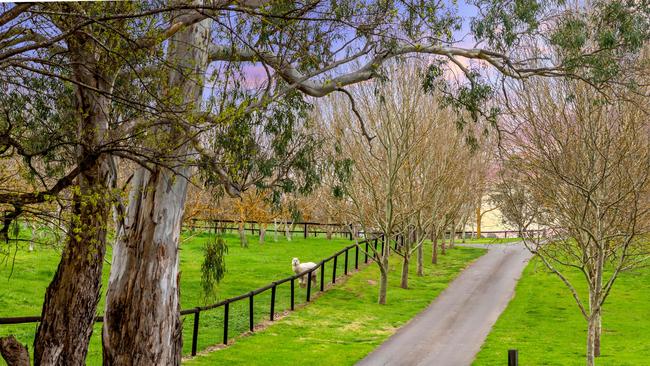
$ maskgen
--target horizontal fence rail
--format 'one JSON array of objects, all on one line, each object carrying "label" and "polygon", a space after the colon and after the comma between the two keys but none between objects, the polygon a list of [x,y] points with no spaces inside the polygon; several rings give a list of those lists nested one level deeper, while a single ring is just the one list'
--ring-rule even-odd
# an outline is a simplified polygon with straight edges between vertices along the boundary
[{"label": "horizontal fence rail", "polygon": [[[243,230],[249,232],[254,236],[256,232],[259,234],[261,230],[260,226],[263,225],[266,227],[265,231],[282,233],[303,234],[304,239],[311,235],[316,236],[320,234],[342,235],[348,237],[352,240],[355,234],[362,237],[363,231],[354,231],[354,225],[347,223],[323,223],[310,221],[287,223],[283,221],[274,222],[224,219],[193,218],[185,221],[183,227],[187,230],[195,230],[200,229],[205,230],[226,232],[227,231],[233,232],[239,230],[239,224],[243,225]],[[512,238],[524,235],[530,236],[540,234],[545,230],[526,230],[522,232],[515,230],[481,230],[481,237],[507,238]],[[455,233],[456,237],[474,238],[476,235],[476,230],[457,230]],[[327,231],[314,229],[314,228],[331,227],[340,229]],[[444,236],[451,236],[451,231],[448,230],[444,232]],[[279,228],[287,225],[292,227],[288,230]]]},{"label": "horizontal fence rail", "polygon": [[[314,267],[303,272],[272,282],[267,285],[243,294],[208,305],[181,310],[179,315],[184,316],[193,315],[191,355],[195,356],[197,352],[201,313],[218,308],[223,307],[223,344],[228,344],[229,330],[230,304],[243,300],[248,300],[248,330],[254,332],[254,297],[271,289],[271,297],[269,313],[269,321],[275,321],[275,308],[277,287],[286,283],[290,283],[290,310],[294,311],[296,300],[295,281],[306,275],[306,303],[310,302],[312,295],[312,278],[316,279],[314,272],[320,271],[320,292],[325,291],[325,264],[331,262],[332,274],[331,283],[335,285],[337,277],[337,267],[339,256],[343,256],[344,264],[344,275],[349,274],[350,250],[354,250],[354,269],[359,270],[359,248],[365,245],[365,255],[363,263],[369,263],[368,251],[371,244],[377,249],[380,238],[382,249],[385,241],[384,236],[380,236],[363,240],[342,249],[330,256],[322,260]],[[31,316],[29,317],[16,317],[0,318],[0,325],[34,323],[42,321],[40,316]],[[103,316],[96,316],[94,322],[103,322]]]}]

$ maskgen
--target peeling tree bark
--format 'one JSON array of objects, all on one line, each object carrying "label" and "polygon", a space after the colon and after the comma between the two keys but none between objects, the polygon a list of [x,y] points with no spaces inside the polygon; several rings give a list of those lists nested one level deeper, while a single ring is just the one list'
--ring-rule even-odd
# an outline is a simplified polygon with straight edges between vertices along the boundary
[{"label": "peeling tree bark", "polygon": [[[135,174],[123,233],[117,242],[113,251],[113,264],[109,281],[103,332],[104,365],[180,365],[182,348],[179,291],[179,266],[178,243],[188,184],[184,177],[191,175],[191,168],[179,162],[181,167],[174,171],[158,166],[149,171],[141,167]],[[169,59],[174,68],[170,76],[170,86],[178,92],[188,110],[195,110],[201,101],[204,74],[207,67],[207,48],[209,41],[209,19],[180,30],[170,40]],[[174,152],[180,157],[192,152],[186,143]],[[170,128],[162,132],[173,136],[175,131]],[[174,15],[182,16],[182,12]]]},{"label": "peeling tree bark", "polygon": [[[106,231],[111,205],[110,192],[115,176],[108,156],[100,156],[92,166],[82,172],[77,179],[78,188],[73,195],[72,217],[64,250],[55,275],[46,292],[42,312],[42,320],[39,325],[34,343],[34,365],[85,365],[88,344],[92,333],[97,304],[99,300],[104,256],[106,248]],[[79,113],[79,138],[86,143],[80,146],[77,152],[79,161],[94,153],[93,148],[103,144],[108,128],[109,98],[77,85],[75,92]],[[111,79],[101,73],[98,57],[92,50],[93,46],[72,38],[68,43],[72,56],[74,77],[82,83],[109,92],[111,88],[105,81]]]}]

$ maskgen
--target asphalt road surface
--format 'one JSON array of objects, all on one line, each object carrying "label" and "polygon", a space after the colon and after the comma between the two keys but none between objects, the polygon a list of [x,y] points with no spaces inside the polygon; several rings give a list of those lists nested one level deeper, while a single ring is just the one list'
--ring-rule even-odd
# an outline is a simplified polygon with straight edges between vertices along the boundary
[{"label": "asphalt road surface", "polygon": [[[470,365],[492,327],[513,296],[516,284],[526,264],[532,255],[520,244],[508,245],[488,245],[488,252],[466,269],[422,312],[414,318],[375,350],[357,364],[361,366],[399,365],[410,366],[463,366]],[[507,363],[507,352],[504,350],[504,364]]]}]

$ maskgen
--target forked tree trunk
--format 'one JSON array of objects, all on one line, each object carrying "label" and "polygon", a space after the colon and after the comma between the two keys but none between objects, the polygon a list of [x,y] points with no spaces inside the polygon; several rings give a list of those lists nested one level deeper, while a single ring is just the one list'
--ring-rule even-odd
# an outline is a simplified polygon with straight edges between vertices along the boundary
[{"label": "forked tree trunk", "polygon": [[[182,347],[179,292],[179,263],[178,242],[185,203],[188,183],[185,177],[191,176],[190,168],[180,160],[176,173],[161,167],[154,167],[151,172],[141,167],[134,176],[125,226],[113,250],[113,263],[108,288],[103,333],[104,365],[159,365],[174,366],[180,364]],[[179,30],[171,39],[168,51],[170,62],[174,67],[170,74],[171,91],[183,98],[184,106],[189,111],[196,109],[201,101],[203,76],[207,67],[210,19]],[[184,145],[173,152],[178,156],[185,156],[191,152],[190,146]],[[167,128],[160,135],[173,136],[177,131]],[[182,12],[173,15],[182,16]]]},{"label": "forked tree trunk", "polygon": [[[94,164],[80,174],[77,179],[78,190],[73,195],[72,219],[69,228],[65,246],[55,274],[46,291],[40,322],[34,342],[34,365],[85,365],[87,350],[93,328],[97,304],[99,300],[103,264],[106,247],[106,232],[111,204],[110,192],[115,175],[109,164],[109,157],[100,156]],[[77,107],[80,113],[79,122],[80,141],[84,141],[87,145],[78,148],[78,159],[82,160],[89,154],[93,153],[91,148],[101,145],[106,137],[109,117],[105,114],[109,109],[109,99],[78,85],[75,90]],[[100,90],[110,90],[109,86],[104,83],[105,78],[97,73],[96,55],[89,51],[90,46],[72,40],[67,43],[73,56],[73,68],[76,79]]]}]

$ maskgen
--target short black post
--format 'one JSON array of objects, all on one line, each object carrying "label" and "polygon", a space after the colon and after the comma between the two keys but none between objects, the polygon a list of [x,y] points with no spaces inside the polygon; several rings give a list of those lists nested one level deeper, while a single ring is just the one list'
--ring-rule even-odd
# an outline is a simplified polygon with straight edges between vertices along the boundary
[{"label": "short black post", "polygon": [[321,292],[324,291],[324,278],[325,268],[324,266],[325,262],[323,261],[321,265],[320,272],[320,290]]},{"label": "short black post", "polygon": [[359,249],[358,245],[356,246],[355,247],[355,269],[358,270],[358,265],[359,253]]},{"label": "short black post", "polygon": [[228,328],[229,308],[229,303],[225,303],[224,310],[224,324],[223,343],[225,345],[227,345],[228,339]]},{"label": "short black post", "polygon": [[336,280],[336,276],[337,262],[338,255],[334,257],[333,266],[332,279],[332,283],[335,284]]},{"label": "short black post", "polygon": [[367,240],[365,244],[364,262],[366,265],[368,262],[368,258],[369,244]]},{"label": "short black post", "polygon": [[270,320],[273,321],[274,319],[275,302],[276,294],[276,284],[274,283],[272,288],[271,289],[271,297]]},{"label": "short black post", "polygon": [[375,258],[379,258],[379,256],[377,252],[378,248],[378,239],[375,239],[374,247],[375,251]]},{"label": "short black post", "polygon": [[306,222],[304,225],[304,238],[306,239],[308,236],[308,225]]},{"label": "short black post", "polygon": [[311,289],[311,284],[312,272],[309,272],[308,275],[306,299],[307,303],[308,302],[310,301]]},{"label": "short black post", "polygon": [[295,298],[295,279],[292,278],[291,281],[291,308],[292,312],[294,310]]},{"label": "short black post", "polygon": [[252,333],[254,330],[254,296],[253,292],[251,292],[249,298],[249,329]]},{"label": "short black post", "polygon": [[195,356],[197,351],[198,335],[199,324],[200,310],[199,308],[196,308],[196,312],[194,314],[193,334],[192,337],[192,347],[191,352],[192,356]]},{"label": "short black post", "polygon": [[518,350],[514,349],[510,349],[509,351],[508,349],[508,366],[518,366]]},{"label": "short black post", "polygon": [[349,249],[346,249],[345,252],[345,258],[344,271],[344,275],[347,275],[348,273],[348,261],[349,253],[348,255]]}]

